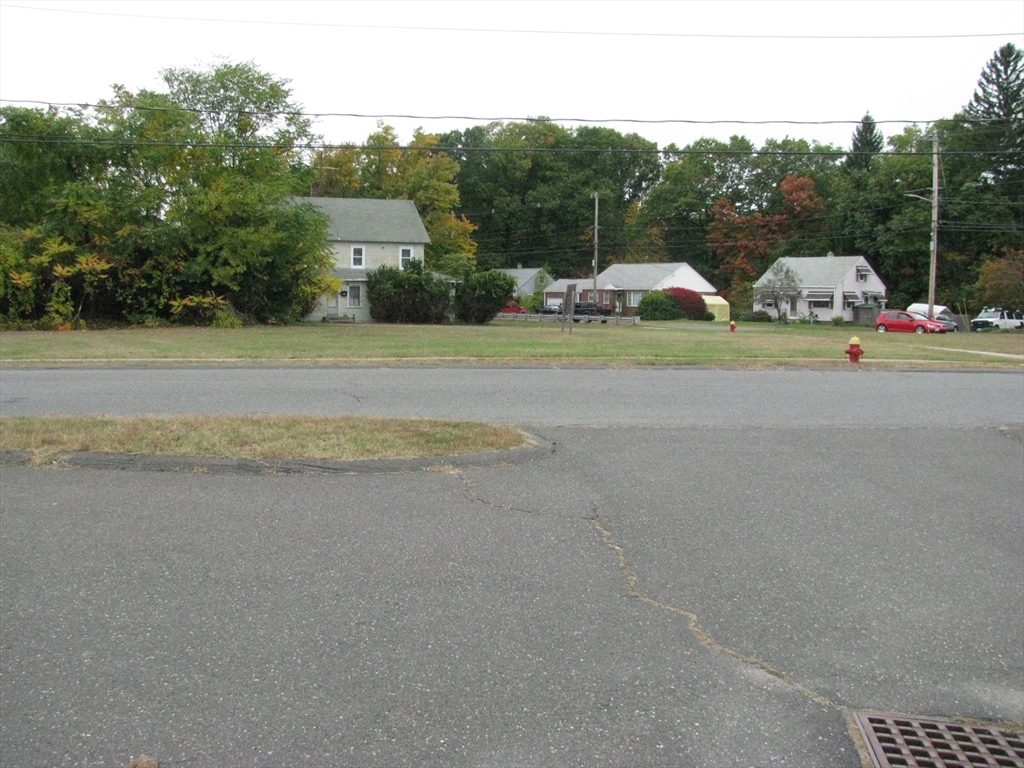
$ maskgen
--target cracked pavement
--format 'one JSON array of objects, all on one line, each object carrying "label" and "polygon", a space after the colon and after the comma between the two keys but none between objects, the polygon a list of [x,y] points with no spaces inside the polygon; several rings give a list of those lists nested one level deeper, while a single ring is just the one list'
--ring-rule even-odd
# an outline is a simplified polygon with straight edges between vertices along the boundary
[{"label": "cracked pavement", "polygon": [[[1024,446],[1019,433],[999,426],[1024,423],[1024,376],[958,374],[955,412],[931,426],[934,401],[919,403],[907,380],[949,392],[946,376],[796,377],[809,414],[840,385],[862,412],[860,426],[805,423],[721,426],[710,372],[677,371],[683,416],[601,427],[533,422],[526,428],[554,447],[542,455],[378,473],[287,475],[0,467],[0,764],[122,765],[141,753],[197,765],[861,765],[846,714],[863,709],[989,721],[1024,722]],[[447,385],[471,394],[474,385],[449,372]],[[16,406],[31,409],[58,393],[37,393]],[[986,398],[968,398],[969,385],[986,384]],[[777,380],[753,371],[751,388]],[[874,416],[862,388],[882,403]],[[468,409],[485,407],[464,393]]]}]

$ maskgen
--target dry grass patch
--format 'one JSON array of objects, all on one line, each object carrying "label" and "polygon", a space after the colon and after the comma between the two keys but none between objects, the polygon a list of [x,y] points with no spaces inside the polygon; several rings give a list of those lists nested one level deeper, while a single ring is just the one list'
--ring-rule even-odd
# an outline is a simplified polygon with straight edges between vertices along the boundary
[{"label": "dry grass patch", "polygon": [[515,428],[467,422],[407,419],[380,419],[357,417],[246,416],[194,417],[9,417],[0,419],[0,449],[31,451],[39,461],[67,452],[91,452],[128,454],[185,455],[258,459],[326,459],[347,460],[424,457],[494,451],[524,445],[528,437]]}]

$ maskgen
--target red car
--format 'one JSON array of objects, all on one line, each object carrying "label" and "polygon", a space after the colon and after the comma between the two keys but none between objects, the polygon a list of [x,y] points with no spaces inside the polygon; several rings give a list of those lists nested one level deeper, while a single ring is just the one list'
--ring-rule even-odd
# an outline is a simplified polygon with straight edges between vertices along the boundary
[{"label": "red car", "polygon": [[527,312],[527,310],[523,308],[515,301],[509,301],[502,311],[503,314],[522,314]]},{"label": "red car", "polygon": [[899,310],[890,310],[884,312],[876,319],[875,330],[881,333],[889,331],[899,332],[930,333],[946,333],[947,329],[944,323],[929,319],[921,314]]}]

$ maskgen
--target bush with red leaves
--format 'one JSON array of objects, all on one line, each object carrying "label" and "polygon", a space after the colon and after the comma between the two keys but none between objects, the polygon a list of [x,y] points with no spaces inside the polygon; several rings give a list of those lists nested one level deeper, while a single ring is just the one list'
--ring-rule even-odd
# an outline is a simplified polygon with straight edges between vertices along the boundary
[{"label": "bush with red leaves", "polygon": [[707,319],[708,311],[705,301],[701,295],[694,291],[682,288],[670,288],[665,291],[670,294],[679,306],[685,318],[691,320],[698,320],[702,321]]}]

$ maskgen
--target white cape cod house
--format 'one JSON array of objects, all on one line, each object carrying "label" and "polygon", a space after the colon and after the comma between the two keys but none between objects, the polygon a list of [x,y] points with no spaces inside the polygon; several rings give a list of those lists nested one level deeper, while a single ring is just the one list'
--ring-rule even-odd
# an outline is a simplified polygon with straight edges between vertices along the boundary
[{"label": "white cape cod house", "polygon": [[[821,321],[830,321],[833,317],[842,316],[846,322],[852,322],[854,318],[853,308],[859,306],[885,306],[886,287],[867,261],[864,256],[836,256],[830,252],[826,257],[783,257],[776,262],[780,262],[792,269],[798,277],[799,294],[789,300],[783,309],[786,317],[790,319],[808,318],[812,312]],[[776,308],[770,299],[763,302],[754,301],[753,310],[767,310],[774,316]],[[767,271],[754,285],[755,291],[768,277]]]},{"label": "white cape cod house", "polygon": [[329,217],[328,242],[334,255],[334,268],[330,273],[341,281],[340,291],[322,297],[306,320],[318,322],[323,321],[370,322],[370,316],[366,288],[367,274],[383,265],[403,269],[412,261],[423,262],[425,246],[430,240],[414,203],[408,200],[300,197],[294,202],[311,204]]}]

